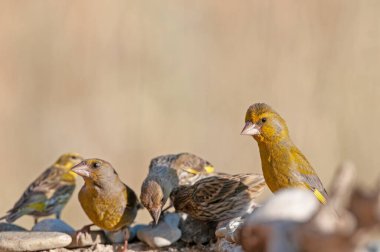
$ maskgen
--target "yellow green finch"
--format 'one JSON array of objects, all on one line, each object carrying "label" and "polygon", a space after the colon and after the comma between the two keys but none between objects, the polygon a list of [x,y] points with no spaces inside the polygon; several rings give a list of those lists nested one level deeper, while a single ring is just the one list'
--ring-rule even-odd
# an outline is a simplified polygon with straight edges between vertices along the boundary
[{"label": "yellow green finch", "polygon": [[[109,231],[117,231],[132,224],[137,214],[138,210],[141,206],[136,195],[133,190],[121,181],[116,171],[109,162],[99,159],[86,159],[72,168],[72,171],[81,176],[84,180],[84,184],[79,193],[79,201],[85,213],[94,224],[103,229]],[[125,243],[127,244],[127,239],[125,239]]]},{"label": "yellow green finch", "polygon": [[283,188],[294,187],[304,188],[312,191],[321,203],[325,204],[327,200],[327,193],[323,185],[316,172],[302,153],[295,145],[290,138],[288,128],[284,119],[275,111],[271,107],[264,103],[257,103],[250,106],[246,112],[245,121],[245,125],[241,133],[243,135],[250,135],[257,141],[260,153],[263,173],[266,182],[271,191],[275,192]]},{"label": "yellow green finch", "polygon": [[38,218],[48,216],[54,214],[59,219],[62,210],[70,198],[75,188],[75,183],[76,175],[69,170],[84,159],[79,154],[73,153],[66,153],[61,156],[52,166],[47,169],[36,179],[30,184],[21,197],[16,203],[13,208],[8,211],[7,215],[2,217],[1,219],[6,219],[7,222],[13,222],[24,215],[32,215],[37,223]]}]

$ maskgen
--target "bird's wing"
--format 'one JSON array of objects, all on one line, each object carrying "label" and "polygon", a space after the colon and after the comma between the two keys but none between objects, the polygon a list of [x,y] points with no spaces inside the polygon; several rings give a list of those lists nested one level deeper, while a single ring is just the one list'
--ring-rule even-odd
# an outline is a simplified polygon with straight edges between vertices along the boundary
[{"label": "bird's wing", "polygon": [[192,195],[194,200],[195,201],[200,204],[208,204],[224,200],[224,199],[232,194],[237,194],[248,187],[242,183],[239,178],[232,176],[211,176],[213,177],[208,177],[201,180],[196,183],[192,186],[194,190]]},{"label": "bird's wing", "polygon": [[202,173],[210,173],[214,172],[214,168],[212,164],[209,162],[193,154],[187,153],[181,153],[183,154],[179,154],[178,158],[174,161],[173,167],[177,167],[189,173],[195,174]]},{"label": "bird's wing", "polygon": [[53,166],[44,171],[36,180],[34,180],[24,192],[20,199],[16,203],[13,209],[19,208],[24,206],[35,201],[33,200],[35,195],[41,195],[37,198],[40,200],[44,197],[40,197],[43,195],[48,198],[54,194],[55,189],[59,186],[61,177],[64,172],[63,170]]},{"label": "bird's wing", "polygon": [[295,163],[297,164],[297,172],[298,172],[297,176],[302,182],[303,180],[304,185],[313,192],[320,202],[321,201],[324,205],[327,201],[327,196],[328,198],[327,192],[317,174],[305,157],[297,148],[291,150],[292,154],[295,159]]}]

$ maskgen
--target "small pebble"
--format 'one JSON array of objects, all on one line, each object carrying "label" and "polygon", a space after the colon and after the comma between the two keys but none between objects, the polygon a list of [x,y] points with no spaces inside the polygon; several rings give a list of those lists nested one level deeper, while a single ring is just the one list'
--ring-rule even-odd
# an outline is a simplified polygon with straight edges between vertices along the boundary
[{"label": "small pebble", "polygon": [[69,225],[63,221],[59,219],[44,219],[33,226],[32,231],[49,232],[60,232],[65,233],[71,235],[75,234],[75,230]]},{"label": "small pebble", "polygon": [[129,230],[130,234],[129,239],[128,241],[130,242],[136,239],[137,237],[137,232],[141,229],[145,228],[146,227],[150,225],[140,224],[136,224],[138,225],[135,225],[131,227],[129,227]]},{"label": "small pebble", "polygon": [[239,243],[240,229],[242,226],[245,220],[240,217],[236,218],[231,220],[222,227],[217,229],[215,233],[216,237],[221,238],[225,238],[227,241],[235,243]]},{"label": "small pebble", "polygon": [[180,218],[179,214],[175,213],[168,213],[164,215],[164,222],[173,227],[178,227],[178,226],[180,222]]},{"label": "small pebble", "polygon": [[27,231],[26,229],[20,226],[14,224],[3,222],[1,223],[0,224],[0,232],[11,231]]},{"label": "small pebble", "polygon": [[243,250],[241,246],[237,244],[233,243],[230,242],[223,238],[218,240],[216,244],[216,248],[215,248],[217,252],[243,252]]},{"label": "small pebble", "polygon": [[64,233],[54,232],[26,232],[21,231],[19,232],[0,232],[0,251],[36,251],[52,249],[56,248],[65,247],[70,244],[72,240],[70,236]]},{"label": "small pebble", "polygon": [[80,233],[77,238],[76,232],[73,236],[72,243],[67,247],[72,248],[77,248],[86,247],[98,244],[105,244],[107,240],[105,235],[103,231],[101,230],[95,230],[97,231],[92,231],[84,233]]},{"label": "small pebble", "polygon": [[108,231],[104,231],[106,237],[109,242],[113,244],[124,244],[126,236],[129,242],[130,233],[128,229],[129,228],[125,228],[118,231],[112,232]]},{"label": "small pebble", "polygon": [[173,227],[167,224],[167,223],[163,221],[158,224],[159,225],[153,226],[148,226],[137,231],[137,236],[139,240],[144,242],[153,248],[162,247],[168,246],[180,239],[181,235],[181,230],[176,227]]},{"label": "small pebble", "polygon": [[247,219],[247,223],[251,224],[258,223],[263,223],[267,222],[284,220],[288,221],[299,222],[306,222],[314,215],[321,205],[312,192],[306,190],[295,188],[291,188],[289,189],[285,189],[278,192],[272,197],[264,203],[262,207],[256,209]]}]

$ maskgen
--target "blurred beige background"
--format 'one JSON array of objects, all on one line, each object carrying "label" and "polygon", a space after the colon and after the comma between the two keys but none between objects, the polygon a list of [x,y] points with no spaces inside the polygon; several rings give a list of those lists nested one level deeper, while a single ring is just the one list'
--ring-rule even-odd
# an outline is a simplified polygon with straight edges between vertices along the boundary
[{"label": "blurred beige background", "polygon": [[[5,213],[15,202],[29,183],[54,161],[64,151],[78,151],[86,157],[100,157],[110,161],[118,171],[124,181],[138,192],[151,158],[161,154],[188,151],[204,156],[221,171],[234,173],[245,172],[261,172],[257,145],[252,139],[239,135],[243,125],[245,111],[251,103],[262,101],[269,103],[286,118],[294,141],[318,171],[323,182],[328,185],[339,162],[346,159],[353,160],[359,168],[359,181],[368,184],[377,176],[379,167],[380,82],[380,1],[333,0],[313,1],[284,0],[280,1],[205,1],[12,1],[0,2],[0,180],[1,190],[0,213]],[[62,218],[77,228],[89,222],[79,205],[76,193],[63,212]],[[33,218],[23,217],[16,223],[30,227]],[[137,221],[148,221],[148,214],[143,210]],[[84,183],[78,178],[78,189]]]}]

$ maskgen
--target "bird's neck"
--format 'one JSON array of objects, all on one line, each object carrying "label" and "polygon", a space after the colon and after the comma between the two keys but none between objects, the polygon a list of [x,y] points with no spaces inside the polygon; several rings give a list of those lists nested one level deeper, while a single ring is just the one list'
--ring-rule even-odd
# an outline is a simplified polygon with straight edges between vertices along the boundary
[{"label": "bird's neck", "polygon": [[110,189],[115,192],[120,190],[120,191],[124,190],[124,185],[120,180],[116,179],[112,182],[106,181],[108,182],[96,181],[88,179],[85,179],[85,187],[88,188],[93,188],[97,190],[102,190],[107,191]]},{"label": "bird's neck", "polygon": [[285,138],[278,141],[258,141],[257,140],[260,153],[260,156],[263,168],[266,167],[270,167],[272,162],[279,158],[284,158],[284,154],[285,156],[291,148],[294,145],[290,138]]}]

